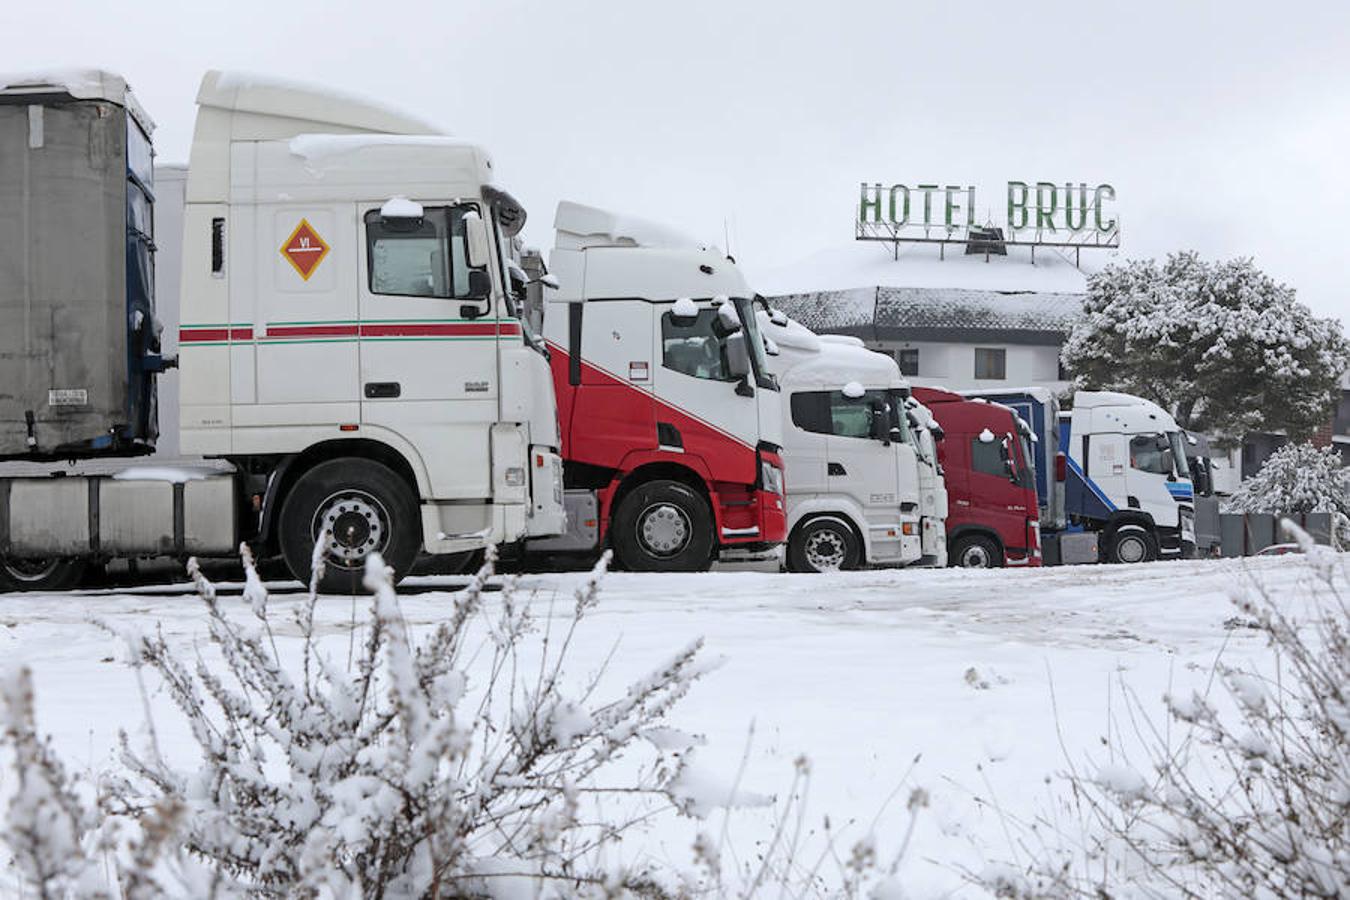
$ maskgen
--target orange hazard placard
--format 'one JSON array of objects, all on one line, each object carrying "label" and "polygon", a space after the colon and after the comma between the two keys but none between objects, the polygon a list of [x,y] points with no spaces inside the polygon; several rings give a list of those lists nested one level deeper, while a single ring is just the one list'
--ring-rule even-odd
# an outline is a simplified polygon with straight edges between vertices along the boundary
[{"label": "orange hazard placard", "polygon": [[307,281],[313,272],[328,253],[330,248],[307,221],[303,218],[280,249],[281,254],[295,269],[302,279]]}]

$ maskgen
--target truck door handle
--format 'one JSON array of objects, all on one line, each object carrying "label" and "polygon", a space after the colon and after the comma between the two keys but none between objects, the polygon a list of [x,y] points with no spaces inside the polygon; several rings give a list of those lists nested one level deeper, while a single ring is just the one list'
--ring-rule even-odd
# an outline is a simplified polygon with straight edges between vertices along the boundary
[{"label": "truck door handle", "polygon": [[369,382],[364,385],[364,396],[369,399],[377,399],[398,398],[401,394],[401,385],[397,382]]},{"label": "truck door handle", "polygon": [[847,472],[842,464],[835,462],[829,462],[827,472],[828,476],[842,477],[847,475]]}]

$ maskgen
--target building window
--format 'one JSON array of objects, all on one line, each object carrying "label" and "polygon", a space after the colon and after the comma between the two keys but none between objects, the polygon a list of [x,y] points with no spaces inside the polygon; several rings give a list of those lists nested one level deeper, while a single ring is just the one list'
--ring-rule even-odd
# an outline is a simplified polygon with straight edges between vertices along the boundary
[{"label": "building window", "polygon": [[1063,361],[1062,357],[1059,357],[1057,361],[1057,380],[1062,381],[1067,381],[1072,380],[1071,376]]},{"label": "building window", "polygon": [[1006,380],[1006,349],[1000,348],[975,348],[974,378],[984,380]]},{"label": "building window", "polygon": [[895,357],[902,375],[908,377],[919,375],[919,349],[915,348],[895,350]]}]

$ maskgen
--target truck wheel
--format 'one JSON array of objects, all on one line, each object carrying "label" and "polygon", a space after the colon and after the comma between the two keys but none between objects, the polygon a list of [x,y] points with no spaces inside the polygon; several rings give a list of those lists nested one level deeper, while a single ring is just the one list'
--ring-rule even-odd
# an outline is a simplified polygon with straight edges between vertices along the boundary
[{"label": "truck wheel", "polygon": [[847,523],[832,517],[820,517],[809,521],[793,532],[787,548],[787,569],[792,572],[820,573],[856,569],[859,565],[861,550],[858,540]]},{"label": "truck wheel", "polygon": [[84,572],[85,562],[79,559],[50,558],[36,559],[6,559],[0,561],[0,592],[61,591],[72,589],[78,585]]},{"label": "truck wheel", "polygon": [[325,593],[349,593],[361,590],[366,557],[372,552],[379,552],[387,565],[393,567],[396,581],[408,573],[421,545],[420,520],[416,498],[405,482],[386,466],[369,460],[339,459],[319,464],[302,475],[289,492],[280,513],[279,533],[282,552],[293,577],[308,584],[314,544],[324,529],[331,533],[326,552],[326,568],[318,588]]},{"label": "truck wheel", "polygon": [[624,497],[612,518],[612,544],[621,566],[631,571],[661,571],[690,572],[705,571],[710,567],[714,542],[714,520],[707,503],[695,490],[680,482],[669,480],[657,480],[640,485]]},{"label": "truck wheel", "polygon": [[977,534],[959,537],[954,541],[949,554],[949,564],[954,567],[977,568],[994,568],[1003,566],[1003,555],[997,543],[989,537]]},{"label": "truck wheel", "polygon": [[1104,549],[1105,561],[1112,563],[1129,564],[1152,561],[1159,559],[1159,548],[1156,538],[1145,527],[1137,525],[1122,525],[1111,532],[1106,541]]}]

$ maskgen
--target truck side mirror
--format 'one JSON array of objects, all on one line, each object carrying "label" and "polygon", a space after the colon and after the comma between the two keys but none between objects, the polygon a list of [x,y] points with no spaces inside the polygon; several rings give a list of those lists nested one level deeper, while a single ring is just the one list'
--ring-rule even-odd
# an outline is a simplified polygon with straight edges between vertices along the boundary
[{"label": "truck side mirror", "polygon": [[672,323],[679,327],[689,327],[695,324],[698,318],[699,310],[697,304],[691,299],[686,297],[677,299],[673,305],[670,314]]},{"label": "truck side mirror", "polygon": [[753,396],[753,390],[750,386],[749,379],[751,371],[751,363],[744,333],[738,332],[727,336],[725,345],[729,374],[738,379],[739,383],[736,388],[736,393],[741,396]]},{"label": "truck side mirror", "polygon": [[481,269],[491,264],[491,249],[487,227],[478,211],[471,210],[464,213],[462,218],[465,229],[466,253],[468,265],[474,269]]},{"label": "truck side mirror", "polygon": [[1004,465],[1009,480],[1015,483],[1018,481],[1016,465],[1013,452],[1013,439],[1011,433],[1006,433],[1001,442],[1003,450]]},{"label": "truck side mirror", "polygon": [[871,438],[879,441],[885,446],[889,446],[892,439],[889,418],[885,404],[878,401],[874,401],[869,404]]},{"label": "truck side mirror", "polygon": [[458,299],[469,301],[460,304],[460,317],[466,319],[474,319],[487,314],[491,295],[491,277],[488,271],[484,269],[471,269],[468,273],[467,291]]}]

